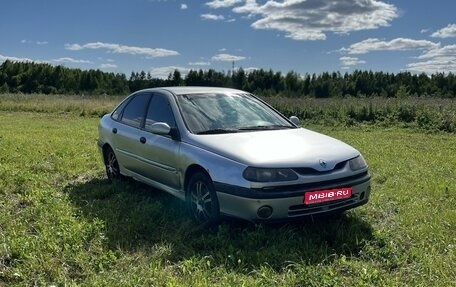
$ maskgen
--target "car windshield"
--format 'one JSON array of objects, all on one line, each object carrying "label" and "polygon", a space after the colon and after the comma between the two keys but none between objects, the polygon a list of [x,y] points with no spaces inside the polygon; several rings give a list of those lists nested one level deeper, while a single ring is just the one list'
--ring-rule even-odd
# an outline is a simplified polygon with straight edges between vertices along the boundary
[{"label": "car windshield", "polygon": [[177,97],[183,118],[188,128],[192,133],[199,134],[206,134],[229,133],[257,130],[296,128],[280,115],[257,99],[247,94],[242,94],[209,93],[203,94],[180,95]]}]

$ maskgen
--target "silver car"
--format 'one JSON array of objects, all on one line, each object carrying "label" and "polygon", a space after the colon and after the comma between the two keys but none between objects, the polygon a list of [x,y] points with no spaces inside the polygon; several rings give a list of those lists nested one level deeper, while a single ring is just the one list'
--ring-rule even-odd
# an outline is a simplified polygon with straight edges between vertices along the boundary
[{"label": "silver car", "polygon": [[222,214],[255,222],[296,219],[311,215],[339,212],[367,203],[370,195],[370,176],[365,160],[356,149],[336,139],[299,127],[299,121],[295,116],[288,119],[259,98],[241,90],[206,87],[170,87],[140,90],[130,95],[115,108],[113,112],[102,117],[100,121],[98,146],[105,164],[108,179],[130,177],[171,194],[186,201],[191,215],[200,223],[209,224],[217,222]]}]

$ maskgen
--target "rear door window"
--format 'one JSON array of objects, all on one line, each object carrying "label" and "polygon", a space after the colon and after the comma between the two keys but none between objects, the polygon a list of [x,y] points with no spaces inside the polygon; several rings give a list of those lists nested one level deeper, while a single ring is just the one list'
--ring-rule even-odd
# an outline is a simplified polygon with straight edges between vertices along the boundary
[{"label": "rear door window", "polygon": [[137,95],[131,100],[129,102],[126,106],[123,112],[121,122],[122,122],[128,125],[140,128],[143,124],[147,106],[149,102],[150,98],[150,93],[142,93]]}]

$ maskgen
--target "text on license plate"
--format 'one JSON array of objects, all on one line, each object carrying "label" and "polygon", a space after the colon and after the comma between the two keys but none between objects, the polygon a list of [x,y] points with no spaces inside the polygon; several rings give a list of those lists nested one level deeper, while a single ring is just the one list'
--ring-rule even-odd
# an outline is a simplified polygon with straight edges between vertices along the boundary
[{"label": "text on license plate", "polygon": [[325,190],[306,192],[304,196],[304,203],[306,204],[310,204],[343,199],[351,197],[352,193],[352,187],[349,187],[345,188],[341,188]]}]

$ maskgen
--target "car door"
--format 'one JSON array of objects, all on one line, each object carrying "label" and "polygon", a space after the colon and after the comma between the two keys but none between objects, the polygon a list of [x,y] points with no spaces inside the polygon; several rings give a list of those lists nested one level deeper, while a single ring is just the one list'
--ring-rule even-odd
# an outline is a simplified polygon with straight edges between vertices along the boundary
[{"label": "car door", "polygon": [[150,131],[150,127],[153,123],[162,122],[166,123],[171,127],[176,128],[176,123],[169,100],[166,95],[158,93],[154,93],[150,101],[146,116],[144,127],[141,133],[140,141],[141,143],[137,150],[137,154],[143,159],[147,166],[142,172],[142,175],[154,181],[165,185],[175,189],[180,189],[181,186],[179,178],[178,161],[181,142],[172,138],[170,135],[161,135],[155,134]]},{"label": "car door", "polygon": [[132,98],[124,108],[116,126],[112,131],[114,133],[115,143],[114,148],[115,148],[119,163],[125,168],[132,172],[141,174],[141,172],[146,166],[137,153],[138,150],[142,145],[140,141],[142,131],[141,129],[144,124],[144,122],[147,106],[151,97],[151,93],[139,93]]}]

